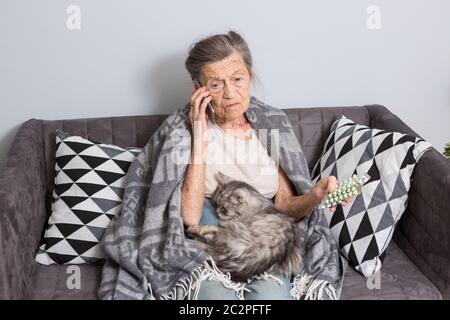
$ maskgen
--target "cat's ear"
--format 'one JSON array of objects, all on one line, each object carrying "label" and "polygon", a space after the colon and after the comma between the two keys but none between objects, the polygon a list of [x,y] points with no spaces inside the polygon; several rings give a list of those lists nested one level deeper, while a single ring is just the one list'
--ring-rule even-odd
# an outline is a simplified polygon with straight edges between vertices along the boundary
[{"label": "cat's ear", "polygon": [[233,179],[233,178],[219,171],[218,171],[216,175],[215,176],[218,183],[218,184],[222,185],[227,183],[235,179]]},{"label": "cat's ear", "polygon": [[235,195],[235,194],[230,197],[230,201],[235,204],[242,204],[244,201],[243,197],[239,195]]}]

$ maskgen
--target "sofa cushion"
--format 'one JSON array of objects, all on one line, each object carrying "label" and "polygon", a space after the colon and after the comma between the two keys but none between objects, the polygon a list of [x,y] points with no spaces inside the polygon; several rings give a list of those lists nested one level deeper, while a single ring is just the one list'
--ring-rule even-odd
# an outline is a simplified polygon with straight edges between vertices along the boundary
[{"label": "sofa cushion", "polygon": [[[438,289],[430,282],[406,256],[394,242],[389,247],[384,261],[383,268],[379,272],[379,282],[377,283],[375,277],[367,279],[361,275],[352,268],[348,268],[345,276],[343,288],[341,294],[341,300],[441,300],[442,296]],[[370,286],[366,285],[369,280]]]},{"label": "sofa cushion", "polygon": [[415,166],[425,151],[431,149],[431,144],[420,138],[399,133],[376,129],[363,125],[357,124],[343,115],[332,124],[329,137],[324,145],[322,155],[313,169],[313,184],[325,176],[335,176],[338,180],[343,181],[354,175],[369,174],[369,179],[362,188],[362,192],[355,197],[348,205],[343,207],[338,205],[335,212],[327,216],[333,234],[338,242],[341,252],[360,273],[367,277],[373,276],[381,267],[385,252],[391,240],[395,226],[400,219],[406,207],[410,185],[410,179]]},{"label": "sofa cushion", "polygon": [[[437,289],[416,267],[393,242],[387,252],[384,266],[381,273],[380,289],[367,289],[367,279],[362,276],[351,268],[347,270],[341,295],[341,300],[366,299],[442,299],[441,295]],[[65,299],[77,299],[84,300],[97,299],[97,292],[101,279],[101,266],[89,265],[70,266],[66,265],[37,265],[37,271],[36,280],[32,290],[26,298],[31,299],[56,300]],[[79,287],[73,288],[77,272],[80,276]],[[71,267],[79,268],[79,272],[75,271]]]},{"label": "sofa cushion", "polygon": [[104,255],[99,243],[111,219],[120,212],[128,168],[141,149],[137,148],[123,148],[108,144],[96,143],[79,136],[73,136],[58,129],[56,139],[57,147],[56,151],[55,186],[53,193],[52,213],[49,219],[42,244],[36,255],[36,261],[46,265],[55,263],[66,264],[98,263],[103,261]]},{"label": "sofa cushion", "polygon": [[98,265],[85,265],[36,265],[37,271],[35,282],[32,290],[26,298],[27,299],[50,300],[93,300],[97,299],[97,290],[100,285],[101,279],[102,267]]}]

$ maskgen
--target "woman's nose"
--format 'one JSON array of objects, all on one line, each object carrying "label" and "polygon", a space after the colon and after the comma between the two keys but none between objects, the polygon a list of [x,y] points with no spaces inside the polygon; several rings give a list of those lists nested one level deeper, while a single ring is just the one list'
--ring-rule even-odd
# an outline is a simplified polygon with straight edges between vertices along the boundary
[{"label": "woman's nose", "polygon": [[233,98],[236,94],[236,89],[233,85],[229,83],[225,83],[224,90],[224,97],[227,98]]}]

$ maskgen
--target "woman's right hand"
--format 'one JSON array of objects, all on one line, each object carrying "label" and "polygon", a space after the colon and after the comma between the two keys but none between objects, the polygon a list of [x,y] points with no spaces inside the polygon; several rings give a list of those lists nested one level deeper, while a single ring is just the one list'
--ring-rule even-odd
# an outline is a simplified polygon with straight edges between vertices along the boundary
[{"label": "woman's right hand", "polygon": [[193,130],[193,142],[194,146],[201,146],[206,147],[207,141],[207,124],[208,116],[206,112],[207,105],[212,99],[210,94],[206,87],[202,87],[198,89],[193,87],[190,106],[189,117]]},{"label": "woman's right hand", "polygon": [[208,90],[204,87],[197,89],[193,86],[192,90],[191,103],[191,107],[189,111],[189,118],[191,122],[192,128],[192,150],[193,160],[195,164],[204,163],[206,151],[206,146],[208,142],[208,115],[206,112],[206,108],[209,102],[211,102],[211,96]]}]

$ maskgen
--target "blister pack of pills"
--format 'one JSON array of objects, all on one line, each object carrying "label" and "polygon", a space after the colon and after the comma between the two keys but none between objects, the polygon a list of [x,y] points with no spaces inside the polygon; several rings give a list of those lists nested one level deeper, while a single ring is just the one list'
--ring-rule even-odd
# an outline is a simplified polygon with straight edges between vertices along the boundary
[{"label": "blister pack of pills", "polygon": [[367,174],[363,174],[361,175],[354,175],[347,179],[342,182],[338,182],[337,189],[333,192],[328,194],[322,202],[320,203],[319,208],[327,208],[332,207],[338,204],[349,197],[353,197],[357,195],[362,191],[362,187],[371,177]]}]

